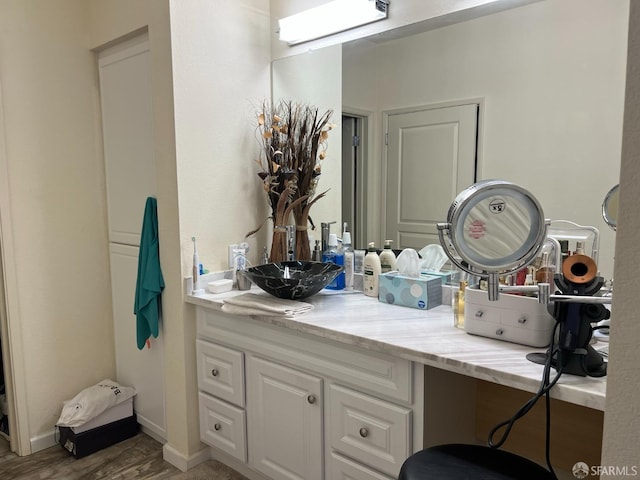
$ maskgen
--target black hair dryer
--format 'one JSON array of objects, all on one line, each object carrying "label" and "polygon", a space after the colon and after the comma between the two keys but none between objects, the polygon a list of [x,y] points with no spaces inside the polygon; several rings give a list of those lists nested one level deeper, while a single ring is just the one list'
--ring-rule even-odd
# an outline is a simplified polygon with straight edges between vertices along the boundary
[{"label": "black hair dryer", "polygon": [[600,290],[604,282],[603,278],[595,275],[597,270],[594,262],[590,257],[583,255],[573,255],[563,262],[563,274],[555,274],[555,283],[563,295],[574,296],[585,296],[585,304],[577,300],[562,302],[562,295],[556,295],[556,300],[549,308],[550,312],[559,324],[558,346],[551,363],[557,371],[561,368],[563,372],[576,375],[599,377],[606,375],[607,364],[602,356],[590,344],[593,330],[591,324],[610,318],[610,312],[602,303],[591,303],[586,300]]}]

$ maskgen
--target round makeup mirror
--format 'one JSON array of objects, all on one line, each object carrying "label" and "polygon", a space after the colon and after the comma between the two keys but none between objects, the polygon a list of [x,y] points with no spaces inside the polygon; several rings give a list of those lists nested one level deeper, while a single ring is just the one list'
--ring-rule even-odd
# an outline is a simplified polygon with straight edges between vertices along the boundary
[{"label": "round makeup mirror", "polygon": [[448,211],[447,222],[438,224],[440,242],[450,260],[457,266],[470,274],[488,278],[489,298],[495,301],[498,297],[498,276],[515,272],[530,263],[538,254],[546,237],[549,221],[545,220],[542,209],[536,198],[523,188],[510,182],[499,180],[485,180],[472,185],[463,191],[455,198]]},{"label": "round makeup mirror", "polygon": [[615,231],[617,229],[617,225],[619,200],[619,183],[609,190],[604,199],[602,206],[602,215],[605,222],[608,225]]}]

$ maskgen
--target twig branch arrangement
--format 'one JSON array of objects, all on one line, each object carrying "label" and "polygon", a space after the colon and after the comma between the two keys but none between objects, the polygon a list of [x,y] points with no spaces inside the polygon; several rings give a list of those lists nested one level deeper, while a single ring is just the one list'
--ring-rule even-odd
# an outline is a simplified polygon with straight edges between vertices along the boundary
[{"label": "twig branch arrangement", "polygon": [[310,260],[311,256],[308,239],[308,222],[314,228],[309,212],[312,205],[318,200],[326,195],[326,191],[316,195],[316,189],[321,170],[321,162],[326,156],[328,133],[334,126],[329,121],[334,111],[330,110],[320,114],[317,107],[295,103],[289,100],[284,100],[274,105],[264,102],[257,114],[257,130],[261,147],[260,157],[256,161],[260,167],[259,176],[262,181],[271,209],[271,218],[274,223],[274,240],[272,244],[271,262],[281,261],[286,258],[286,245],[282,248],[282,232],[292,212],[296,226],[296,260]]}]

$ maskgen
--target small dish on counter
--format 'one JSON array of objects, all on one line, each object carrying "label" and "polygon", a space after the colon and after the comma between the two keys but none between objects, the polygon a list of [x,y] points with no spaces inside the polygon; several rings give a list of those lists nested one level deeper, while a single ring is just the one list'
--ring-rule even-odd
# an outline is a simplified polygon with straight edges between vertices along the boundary
[{"label": "small dish on counter", "polygon": [[208,281],[207,287],[209,292],[214,294],[226,292],[231,290],[233,286],[233,281],[229,279],[221,279],[209,282]]}]

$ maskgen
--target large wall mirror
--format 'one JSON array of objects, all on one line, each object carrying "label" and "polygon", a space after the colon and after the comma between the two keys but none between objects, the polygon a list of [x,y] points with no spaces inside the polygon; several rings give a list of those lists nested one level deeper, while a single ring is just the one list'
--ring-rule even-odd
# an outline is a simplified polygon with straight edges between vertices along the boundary
[{"label": "large wall mirror", "polygon": [[[336,117],[345,137],[359,131],[360,140],[355,152],[349,139],[329,143],[331,163],[324,168],[320,186],[330,186],[342,207],[327,203],[327,210],[317,209],[314,221],[352,222],[356,247],[363,248],[369,240],[379,244],[386,238],[393,238],[398,248],[438,243],[435,223],[445,220],[448,206],[458,193],[478,179],[503,179],[523,186],[538,199],[547,218],[594,226],[600,230],[599,270],[606,278],[613,275],[614,232],[602,221],[601,202],[610,187],[619,182],[628,22],[628,1],[545,0],[425,32],[416,25],[331,47],[325,51],[328,63],[317,61],[322,55],[313,50],[273,62],[273,99],[292,97],[290,85],[296,83],[295,97],[314,104],[335,105],[345,117]],[[339,85],[334,98],[316,100],[318,91],[325,95],[331,85]],[[309,80],[291,82],[298,64]]]}]

